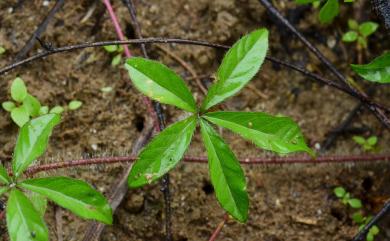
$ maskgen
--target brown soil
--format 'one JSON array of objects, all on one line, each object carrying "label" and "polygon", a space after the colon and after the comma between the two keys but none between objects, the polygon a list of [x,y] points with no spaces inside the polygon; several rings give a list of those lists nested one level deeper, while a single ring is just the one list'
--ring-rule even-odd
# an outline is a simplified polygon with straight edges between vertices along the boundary
[{"label": "brown soil", "polygon": [[[103,49],[97,48],[55,55],[20,68],[0,77],[0,102],[9,98],[8,92],[11,81],[18,75],[26,81],[30,92],[47,105],[64,105],[74,98],[84,102],[80,110],[65,113],[61,125],[55,130],[44,163],[90,156],[124,155],[130,152],[132,144],[142,129],[144,121],[149,118],[141,96],[132,86],[123,67],[110,67],[110,56]],[[357,230],[350,217],[352,213],[333,196],[332,189],[336,186],[343,186],[364,202],[366,213],[373,214],[390,195],[389,182],[389,167],[387,163],[335,165],[326,164],[316,165],[245,166],[250,198],[250,216],[247,225],[231,221],[223,228],[218,240],[262,240],[266,241],[289,240],[350,240]],[[321,74],[332,77],[326,69],[305,49],[303,45],[281,26],[275,24],[262,6],[255,0],[182,1],[178,0],[138,0],[135,5],[144,37],[162,36],[204,40],[232,45],[242,34],[260,27],[267,27],[270,31],[270,55],[297,63]],[[268,97],[264,98],[250,88],[246,88],[226,103],[229,110],[260,111],[290,116],[298,122],[312,147],[324,141],[327,134],[344,119],[357,103],[355,99],[327,86],[323,86],[295,72],[266,62],[251,85]],[[224,215],[216,200],[208,178],[207,165],[195,164],[181,164],[171,172],[174,240],[207,240]],[[368,10],[369,2],[359,1],[350,6],[343,6],[340,17],[329,27],[320,25],[316,17],[317,12],[307,7],[298,7],[290,1],[275,1],[279,9],[347,76],[353,75],[347,64],[358,61],[356,46],[342,43],[339,38],[346,29],[347,16],[361,20],[376,19]],[[102,240],[163,240],[163,201],[159,185],[155,184],[139,189],[130,191],[115,215],[114,225],[105,229]],[[100,1],[66,1],[65,7],[54,17],[42,38],[58,46],[87,41],[117,39],[112,24]],[[16,8],[18,1],[2,0],[0,4],[0,44],[8,50],[0,59],[0,67],[10,63],[55,2],[50,0],[49,6],[43,6],[43,1],[26,1]],[[224,52],[202,47],[170,45],[170,51],[182,58],[200,75],[213,75]],[[122,167],[99,166],[47,173],[43,175],[69,175],[87,180],[105,193],[121,172]],[[363,135],[375,135],[379,137],[378,152],[389,153],[390,134],[367,109],[355,119],[352,126],[364,131]],[[9,162],[18,130],[4,110],[0,110],[0,161]],[[80,240],[88,223],[64,211],[64,240]],[[382,27],[370,39],[369,50],[362,54],[366,62],[390,47],[385,31]],[[261,156],[267,154],[226,131],[224,135],[238,156]],[[331,150],[326,153],[343,155],[365,153],[353,142],[351,133],[340,136]],[[173,68],[185,78],[191,77],[178,63],[153,46],[149,46],[150,56]],[[128,38],[135,38],[128,11],[120,1],[112,1]],[[390,95],[390,86],[370,85],[358,80],[363,89],[374,86],[376,99],[383,103],[388,102]],[[53,206],[45,216],[50,226],[52,240],[57,240]],[[192,155],[205,155],[198,135],[196,135],[189,151]],[[165,108],[167,119],[170,124],[183,113],[172,108]],[[383,221],[379,240],[390,240],[390,230]],[[199,101],[203,94],[193,80],[187,81]],[[134,55],[141,55],[138,46],[129,46]],[[111,86],[114,91],[102,94],[101,87]],[[91,8],[95,9],[86,21],[81,21]],[[7,240],[7,234],[2,234],[2,240]],[[39,51],[37,46],[32,52]]]}]

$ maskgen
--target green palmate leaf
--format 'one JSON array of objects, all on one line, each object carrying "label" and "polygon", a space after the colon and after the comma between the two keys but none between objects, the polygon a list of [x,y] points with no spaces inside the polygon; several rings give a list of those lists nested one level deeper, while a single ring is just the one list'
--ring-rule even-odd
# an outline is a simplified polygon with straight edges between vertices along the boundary
[{"label": "green palmate leaf", "polygon": [[371,62],[368,64],[363,65],[359,65],[351,64],[352,69],[363,78],[369,81],[381,83],[390,83],[390,52],[387,52],[376,58]]},{"label": "green palmate leaf", "polygon": [[248,215],[248,211],[249,201],[246,189],[246,183],[244,174],[236,157],[229,147],[205,120],[201,120],[201,130],[202,138],[206,148],[208,156],[211,181],[214,187],[217,199],[225,210],[236,219],[241,222],[246,222]]},{"label": "green palmate leaf", "polygon": [[56,106],[52,108],[49,113],[58,114],[60,114],[64,112],[64,108],[61,106]]},{"label": "green palmate leaf", "polygon": [[347,42],[352,42],[356,41],[358,37],[358,33],[355,31],[349,31],[345,33],[342,37],[342,41]]},{"label": "green palmate leaf", "polygon": [[324,24],[331,23],[335,17],[339,14],[339,4],[338,0],[328,0],[325,4],[321,9],[319,14],[319,18],[320,22]]},{"label": "green palmate leaf", "polygon": [[68,108],[71,110],[75,110],[79,109],[82,105],[82,102],[77,100],[73,100],[68,104]]},{"label": "green palmate leaf", "polygon": [[161,177],[169,171],[180,161],[189,145],[196,126],[196,116],[191,116],[191,117],[171,125],[156,136],[140,153],[137,161],[133,165],[128,178],[128,185],[133,188],[142,186],[150,183]]},{"label": "green palmate leaf", "polygon": [[2,165],[0,163],[0,182],[4,184],[9,184],[10,182],[10,177],[9,177],[7,169]]},{"label": "green palmate leaf", "polygon": [[196,112],[196,103],[191,93],[182,79],[177,74],[161,63],[143,58],[134,57],[127,60],[125,66],[129,73],[131,79],[137,89],[147,96],[161,103],[174,105],[189,112]]},{"label": "green palmate leaf", "polygon": [[10,194],[7,204],[6,213],[7,226],[9,234],[11,241],[48,241],[48,230],[41,215],[36,211],[33,205],[25,195],[20,191],[16,189],[13,189]]},{"label": "green palmate leaf", "polygon": [[360,34],[366,37],[372,34],[376,31],[379,26],[378,24],[374,22],[368,21],[363,23],[359,26],[359,30]]},{"label": "green palmate leaf", "polygon": [[13,109],[12,108],[11,115],[11,119],[20,127],[21,127],[26,123],[28,122],[30,118],[29,113],[26,107],[23,105],[24,106],[17,107]]},{"label": "green palmate leaf", "polygon": [[33,205],[36,211],[43,217],[46,211],[47,205],[47,198],[44,196],[38,193],[33,192],[29,192],[31,193],[28,193],[28,197],[31,202]]},{"label": "green palmate leaf", "polygon": [[20,78],[18,77],[14,79],[11,86],[11,96],[14,100],[18,102],[22,102],[25,98],[27,95],[27,89],[25,85],[23,80]]},{"label": "green palmate leaf", "polygon": [[32,120],[22,127],[19,134],[16,144],[12,161],[12,167],[14,175],[16,178],[35,160],[45,152],[47,146],[48,140],[54,126],[60,122],[60,116],[56,114],[47,114]]},{"label": "green palmate leaf", "polygon": [[49,177],[47,178],[39,178],[26,180],[19,184],[22,187],[31,191],[36,192],[48,198],[63,207],[70,210],[77,215],[83,218],[97,220],[107,224],[112,224],[112,209],[103,195],[95,190],[88,184],[80,180],[64,177]]},{"label": "green palmate leaf", "polygon": [[39,114],[41,106],[40,102],[33,96],[32,96],[28,94],[27,95],[23,101],[23,106],[25,106],[28,111],[30,116],[34,117],[39,116]]},{"label": "green palmate leaf", "polygon": [[306,145],[302,134],[298,125],[291,119],[287,117],[275,117],[265,113],[255,112],[212,112],[204,114],[204,118],[215,124],[229,129],[239,134],[243,137],[253,142],[261,148],[283,154],[285,154],[293,152],[304,151],[312,155],[314,155],[313,151]]},{"label": "green palmate leaf", "polygon": [[231,49],[226,54],[216,74],[217,81],[211,86],[202,104],[201,110],[204,111],[232,96],[242,89],[253,77],[258,71],[265,58],[268,48],[268,31],[265,29],[259,29],[246,35],[233,45]]},{"label": "green palmate leaf", "polygon": [[14,102],[10,101],[6,101],[2,103],[2,105],[3,109],[9,112],[10,112],[16,107]]}]

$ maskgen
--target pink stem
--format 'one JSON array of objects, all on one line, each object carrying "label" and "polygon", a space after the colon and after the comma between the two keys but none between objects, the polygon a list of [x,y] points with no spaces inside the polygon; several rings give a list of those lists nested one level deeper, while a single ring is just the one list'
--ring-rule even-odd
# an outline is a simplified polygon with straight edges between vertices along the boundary
[{"label": "pink stem", "polygon": [[[125,40],[125,38],[123,34],[120,26],[116,16],[114,12],[111,4],[109,0],[103,0],[104,3],[110,16],[114,26],[117,34],[120,40]],[[125,54],[127,58],[131,57],[131,54],[129,50],[127,45],[123,45]]]}]

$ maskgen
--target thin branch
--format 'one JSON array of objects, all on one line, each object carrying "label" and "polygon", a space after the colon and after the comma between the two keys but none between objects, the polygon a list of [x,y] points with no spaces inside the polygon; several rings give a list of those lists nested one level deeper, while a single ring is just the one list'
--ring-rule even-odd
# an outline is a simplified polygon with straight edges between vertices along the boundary
[{"label": "thin branch", "polygon": [[64,0],[57,0],[55,4],[48,14],[38,26],[37,28],[31,36],[24,46],[17,54],[15,58],[16,61],[20,60],[26,56],[28,52],[32,49],[37,40],[46,29],[49,23],[56,13],[61,9],[64,4]]},{"label": "thin branch", "polygon": [[[230,46],[212,43],[206,41],[202,41],[183,39],[154,38],[144,38],[146,39],[117,40],[110,41],[90,42],[54,48],[50,51],[46,51],[35,55],[25,59],[11,64],[0,69],[0,75],[1,75],[13,69],[26,64],[34,61],[54,54],[82,49],[87,48],[100,47],[110,45],[140,44],[155,44],[157,43],[168,44],[172,43],[181,44],[195,45],[222,49],[226,49],[230,48]],[[390,108],[386,107],[382,105],[372,101],[365,96],[361,95],[350,90],[344,86],[340,85],[340,84],[320,76],[307,70],[287,62],[278,59],[273,57],[267,56],[266,59],[267,60],[280,65],[284,66],[301,73],[313,79],[321,82],[325,84],[336,88],[364,102],[365,104],[374,108],[379,108],[384,110],[390,113]]]},{"label": "thin branch", "polygon": [[227,221],[228,221],[229,217],[227,214],[225,214],[223,219],[224,220],[220,222],[210,238],[209,237],[209,241],[215,241],[217,238],[222,229]]},{"label": "thin branch", "polygon": [[[338,163],[349,163],[385,161],[390,161],[390,154],[378,154],[373,155],[353,155],[339,156],[335,155],[327,156],[321,156],[314,158],[306,155],[304,156],[280,157],[276,156],[270,157],[248,157],[240,158],[240,163],[247,165],[271,165],[294,164],[305,164]],[[80,159],[61,162],[46,164],[38,164],[30,167],[25,173],[29,176],[31,176],[41,172],[66,168],[96,165],[100,165],[102,164],[106,165],[122,163],[127,163],[135,161],[137,158],[136,154],[129,156],[107,157],[84,159]],[[207,163],[208,161],[207,157],[199,156],[184,156],[183,161],[190,163]]]},{"label": "thin branch", "polygon": [[[299,38],[300,41],[306,45],[309,50],[327,67],[351,93],[356,96],[360,96],[360,100],[362,98],[368,99],[367,95],[351,86],[344,76],[341,73],[322,53],[301,34],[281,13],[273,6],[269,0],[259,0],[260,3],[273,15],[295,35]],[[364,101],[366,105],[382,123],[384,125],[388,128],[390,128],[390,118],[386,115],[385,111],[389,112],[389,109],[378,108],[378,106],[374,105],[370,102]]]}]

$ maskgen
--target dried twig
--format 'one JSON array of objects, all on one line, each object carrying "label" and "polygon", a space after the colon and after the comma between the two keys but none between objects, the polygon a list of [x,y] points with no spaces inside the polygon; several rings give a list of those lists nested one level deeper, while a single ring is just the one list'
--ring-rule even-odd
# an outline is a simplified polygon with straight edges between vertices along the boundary
[{"label": "dried twig", "polygon": [[220,222],[210,238],[209,237],[209,241],[215,241],[217,238],[222,229],[227,221],[228,221],[229,217],[226,213],[224,216],[224,217],[223,221]]},{"label": "dried twig", "polygon": [[64,4],[64,0],[57,0],[56,4],[53,7],[48,14],[38,26],[37,28],[31,36],[24,46],[17,54],[14,61],[18,61],[25,57],[27,54],[33,47],[37,40],[46,29],[49,23],[56,13],[61,9]]}]

